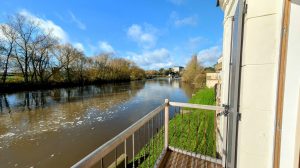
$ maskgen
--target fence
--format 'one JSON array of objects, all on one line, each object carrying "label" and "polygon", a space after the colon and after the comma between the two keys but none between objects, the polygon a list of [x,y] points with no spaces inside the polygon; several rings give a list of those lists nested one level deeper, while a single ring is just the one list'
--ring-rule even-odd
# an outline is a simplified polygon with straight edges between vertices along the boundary
[{"label": "fence", "polygon": [[[216,147],[216,136],[215,121],[216,111],[221,111],[225,109],[222,107],[174,102],[170,102],[166,98],[165,103],[155,109],[115,137],[101,146],[71,167],[90,167],[94,166],[105,167],[160,167],[164,161],[168,151],[173,151],[182,153],[186,155],[207,160],[211,162],[220,164],[222,162],[218,157]],[[173,109],[170,111],[170,106]]]}]

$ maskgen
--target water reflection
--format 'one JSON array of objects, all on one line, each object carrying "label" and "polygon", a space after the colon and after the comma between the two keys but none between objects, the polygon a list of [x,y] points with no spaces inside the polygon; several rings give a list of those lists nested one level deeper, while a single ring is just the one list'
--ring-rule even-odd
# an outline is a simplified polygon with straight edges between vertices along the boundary
[{"label": "water reflection", "polygon": [[11,109],[9,103],[7,99],[7,97],[4,93],[4,95],[0,95],[0,110],[1,114],[5,113],[3,111],[4,107],[9,114],[11,111]]},{"label": "water reflection", "polygon": [[169,78],[165,79],[161,78],[163,79],[158,79],[148,80],[147,84],[148,83],[158,83],[161,85],[159,86],[167,85],[171,85],[173,89],[174,88],[178,88],[179,90],[179,88],[183,90],[187,96],[191,96],[194,92],[195,94],[196,89],[193,85],[183,82],[182,83],[180,79],[171,79]]},{"label": "water reflection", "polygon": [[113,93],[125,92],[130,90],[134,90],[139,91],[137,90],[143,89],[145,82],[132,82],[128,85],[123,83],[119,84],[110,84],[98,86],[92,85],[93,86],[78,87],[74,88],[58,89],[44,91],[24,92],[17,93],[13,94],[8,94],[0,95],[0,109],[1,113],[8,113],[12,111],[10,107],[13,108],[13,112],[17,112],[30,111],[37,108],[43,108],[46,106],[54,105],[54,104],[70,102],[83,100],[83,99],[95,97]]},{"label": "water reflection", "polygon": [[127,101],[137,93],[141,89],[145,86],[143,82],[133,82],[129,84],[90,86],[74,88],[50,90],[46,91],[26,92],[18,93],[10,95],[1,95],[0,139],[1,137],[0,146],[9,145],[8,142],[12,136],[18,136],[19,139],[27,135],[40,134],[38,133],[49,131],[57,131],[58,129],[68,127],[68,128],[77,126],[83,124],[95,122],[110,118],[114,111],[108,109],[115,105]]},{"label": "water reflection", "polygon": [[[189,86],[182,83],[178,80],[165,80],[153,80],[124,83],[102,85],[50,90],[45,91],[23,92],[12,94],[0,95],[0,167],[11,167],[16,163],[23,167],[27,166],[38,165],[44,167],[59,166],[64,165],[67,167],[89,152],[94,149],[143,116],[163,102],[166,97],[174,101],[187,101],[193,91]],[[70,151],[71,149],[78,155],[70,156],[66,150]],[[83,148],[79,151],[74,149],[81,144]],[[62,155],[59,157],[52,157],[52,153]],[[59,140],[60,146],[58,149],[55,142]],[[69,139],[72,139],[72,144]]]}]

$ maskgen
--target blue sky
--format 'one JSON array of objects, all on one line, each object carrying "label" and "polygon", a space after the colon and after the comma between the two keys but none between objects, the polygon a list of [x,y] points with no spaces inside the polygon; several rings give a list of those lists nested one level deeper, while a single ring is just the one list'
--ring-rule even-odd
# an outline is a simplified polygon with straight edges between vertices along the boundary
[{"label": "blue sky", "polygon": [[56,36],[60,38],[62,43],[70,43],[85,52],[88,57],[103,52],[113,52],[116,57],[123,57],[134,61],[140,66],[146,69],[157,69],[163,67],[170,67],[176,65],[184,66],[193,54],[198,54],[199,59],[203,65],[210,66],[214,64],[221,53],[222,48],[223,18],[223,13],[220,8],[216,7],[216,0],[107,0],[90,1],[68,0],[25,0],[2,0],[0,3],[0,22],[4,23],[8,15],[16,13],[20,13],[25,16],[40,21],[42,29],[51,28]]}]

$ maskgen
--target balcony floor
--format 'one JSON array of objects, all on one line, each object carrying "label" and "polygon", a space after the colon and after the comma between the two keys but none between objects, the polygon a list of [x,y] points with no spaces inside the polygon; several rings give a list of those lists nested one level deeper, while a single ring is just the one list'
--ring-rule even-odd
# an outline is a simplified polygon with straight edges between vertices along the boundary
[{"label": "balcony floor", "polygon": [[193,156],[171,150],[168,150],[165,155],[159,167],[160,168],[199,168],[222,168],[222,165],[217,163],[216,163],[201,159],[198,157]]}]

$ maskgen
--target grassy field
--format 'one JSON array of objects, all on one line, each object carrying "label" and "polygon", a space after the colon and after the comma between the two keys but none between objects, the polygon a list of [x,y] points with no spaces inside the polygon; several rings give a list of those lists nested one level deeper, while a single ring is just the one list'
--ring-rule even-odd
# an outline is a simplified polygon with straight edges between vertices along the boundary
[{"label": "grassy field", "polygon": [[[194,152],[213,157],[216,157],[216,140],[214,124],[215,122],[215,115],[214,111],[203,110],[187,109],[188,108],[180,109],[176,108],[174,117],[170,121],[169,126],[170,146]],[[157,135],[151,139],[149,144],[142,149],[136,157],[135,160],[136,165],[140,162],[139,167],[148,167],[149,165],[153,166],[156,160],[159,156],[163,148],[163,133],[161,129]],[[189,101],[189,103],[211,105],[215,105],[215,94],[213,89],[204,88],[198,91]],[[143,162],[137,158],[142,158]],[[146,155],[148,157],[143,157]]]},{"label": "grassy field", "polygon": [[[187,109],[183,109],[182,112],[178,113],[170,122],[170,134],[169,132],[170,140],[170,146],[206,155],[214,157],[216,156],[215,128],[214,127],[215,114],[214,111],[204,110]],[[201,89],[190,99],[189,103],[198,104],[215,105],[215,95],[213,89]]]}]

